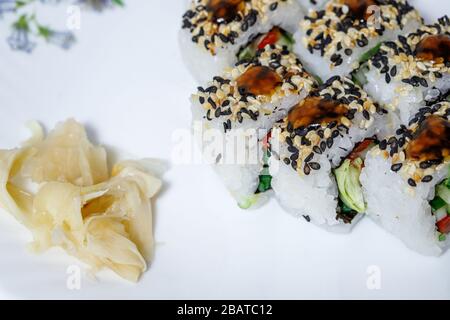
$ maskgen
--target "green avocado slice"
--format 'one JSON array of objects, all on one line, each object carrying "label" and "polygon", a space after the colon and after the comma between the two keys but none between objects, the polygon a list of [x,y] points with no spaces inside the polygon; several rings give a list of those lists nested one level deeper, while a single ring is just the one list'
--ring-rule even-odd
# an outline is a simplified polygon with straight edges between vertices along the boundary
[{"label": "green avocado slice", "polygon": [[345,205],[350,208],[358,212],[358,213],[362,213],[366,211],[366,205],[364,199],[361,185],[359,180],[361,171],[363,166],[363,161],[360,157],[352,161],[350,159],[346,159],[339,168],[335,169],[334,172],[337,182],[339,193],[340,198]]}]

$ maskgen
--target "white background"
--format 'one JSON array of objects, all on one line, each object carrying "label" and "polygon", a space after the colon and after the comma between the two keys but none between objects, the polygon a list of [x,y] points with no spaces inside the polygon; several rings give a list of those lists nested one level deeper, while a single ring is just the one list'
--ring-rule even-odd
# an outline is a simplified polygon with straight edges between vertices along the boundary
[{"label": "white background", "polygon": [[[258,211],[243,211],[238,208],[209,167],[201,165],[173,166],[165,177],[166,188],[156,203],[156,253],[153,265],[137,285],[124,282],[106,271],[96,280],[83,275],[81,290],[69,291],[66,286],[66,266],[79,263],[56,249],[38,257],[27,252],[26,245],[30,238],[29,233],[4,211],[0,211],[0,298],[147,298],[151,299],[188,298],[259,298],[450,298],[450,252],[439,258],[423,257],[405,248],[403,244],[367,220],[362,221],[349,236],[330,234],[284,213],[274,201]],[[42,44],[30,55],[11,51],[5,42],[10,30],[6,22],[0,20],[0,148],[12,148],[27,136],[23,124],[31,119],[39,120],[48,128],[69,117],[74,117],[88,127],[90,136],[95,142],[120,149],[135,157],[154,157],[170,159],[173,146],[172,137],[173,130],[189,128],[190,114],[188,98],[196,86],[182,64],[177,43],[177,34],[183,9],[182,0],[126,0],[127,8],[108,11],[103,14],[87,13],[82,14],[82,29],[77,31],[78,43],[68,52]],[[413,0],[428,21],[450,12],[450,3],[442,0]],[[369,290],[367,286],[368,268],[371,264],[378,266],[381,272],[381,290]],[[56,25],[63,26],[66,17],[65,8],[49,15]]]}]

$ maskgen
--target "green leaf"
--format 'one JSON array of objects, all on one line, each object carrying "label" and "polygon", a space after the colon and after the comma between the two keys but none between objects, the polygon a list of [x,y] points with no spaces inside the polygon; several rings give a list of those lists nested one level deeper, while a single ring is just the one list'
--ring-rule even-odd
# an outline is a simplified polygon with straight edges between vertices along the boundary
[{"label": "green leaf", "polygon": [[38,25],[38,34],[44,38],[47,39],[50,37],[53,32],[50,28],[40,25]]},{"label": "green leaf", "polygon": [[14,28],[21,30],[25,30],[28,31],[29,29],[29,19],[27,15],[25,14],[24,14],[20,16],[17,21],[13,23]]},{"label": "green leaf", "polygon": [[17,0],[15,1],[16,9],[19,9],[28,5],[31,3],[37,1],[35,0]]},{"label": "green leaf", "polygon": [[123,7],[124,6],[124,2],[121,0],[112,0],[113,3],[119,6]]},{"label": "green leaf", "polygon": [[438,238],[439,240],[440,241],[442,242],[446,240],[446,235],[441,233],[441,235],[440,233]]}]

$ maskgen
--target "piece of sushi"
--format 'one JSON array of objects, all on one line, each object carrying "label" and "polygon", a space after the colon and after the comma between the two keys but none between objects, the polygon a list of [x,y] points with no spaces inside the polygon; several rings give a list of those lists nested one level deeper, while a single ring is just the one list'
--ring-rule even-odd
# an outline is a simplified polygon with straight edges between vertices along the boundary
[{"label": "piece of sushi", "polygon": [[270,145],[271,155],[269,162],[272,179],[272,187],[281,206],[297,217],[303,216],[306,220],[336,232],[348,232],[365,211],[365,204],[359,180],[359,176],[364,163],[365,152],[373,144],[378,126],[386,112],[370,99],[365,92],[348,78],[335,76],[317,89],[312,91],[308,97],[293,108],[285,119],[274,126]]},{"label": "piece of sushi", "polygon": [[301,10],[296,0],[195,0],[190,2],[189,8],[183,16],[182,29],[179,36],[181,52],[186,65],[196,80],[200,83],[204,83],[210,80],[214,76],[221,73],[225,67],[233,66],[237,61],[237,56],[241,49],[259,35],[269,32],[273,27],[277,26],[293,34],[297,30],[299,21],[301,17]]},{"label": "piece of sushi", "polygon": [[367,60],[382,40],[395,39],[399,34],[406,34],[415,30],[422,24],[422,20],[417,11],[404,0],[333,0],[326,3],[325,10],[313,10],[300,22],[301,27],[294,36],[295,42],[294,50],[303,62],[306,69],[320,78],[325,80],[334,75],[346,76],[359,66],[361,62]]},{"label": "piece of sushi", "polygon": [[450,103],[444,102],[430,106],[425,106],[419,110],[410,126],[403,126],[399,128],[395,135],[380,142],[378,146],[368,153],[361,176],[361,180],[367,205],[367,214],[382,227],[400,239],[410,248],[424,255],[439,255],[450,243],[450,182],[449,175],[450,153]]},{"label": "piece of sushi", "polygon": [[396,40],[383,43],[380,49],[355,75],[358,81],[364,85],[364,89],[378,102],[390,111],[387,119],[385,135],[392,135],[400,125],[407,125],[413,116],[423,104],[431,104],[441,99],[447,95],[450,88],[450,20],[446,15],[434,24],[421,27],[416,31],[405,37],[399,35]]},{"label": "piece of sushi", "polygon": [[[284,117],[292,107],[304,98],[315,84],[315,80],[304,70],[299,60],[285,48],[274,45],[269,45],[257,52],[255,57],[249,62],[243,62],[232,68],[226,69],[222,76],[217,76],[206,86],[198,88],[198,92],[191,98],[194,127],[203,132],[196,135],[202,138],[200,142],[202,151],[209,157],[215,170],[223,180],[227,188],[242,208],[254,207],[263,202],[266,198],[263,192],[270,188],[270,178],[265,171],[264,164],[265,153],[264,148],[266,136],[274,123]],[[217,149],[211,145],[217,141],[207,141],[206,137],[212,135],[222,141]]]}]

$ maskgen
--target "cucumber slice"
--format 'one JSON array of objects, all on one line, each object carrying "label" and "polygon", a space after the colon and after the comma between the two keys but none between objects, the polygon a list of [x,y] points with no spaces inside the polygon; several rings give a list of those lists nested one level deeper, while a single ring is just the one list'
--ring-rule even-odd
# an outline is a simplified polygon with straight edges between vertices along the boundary
[{"label": "cucumber slice", "polygon": [[359,69],[352,73],[352,78],[353,82],[362,88],[362,87],[368,83],[367,79],[365,75],[369,70],[368,66],[365,64],[364,63]]},{"label": "cucumber slice", "polygon": [[261,175],[259,178],[260,182],[258,187],[258,191],[261,193],[265,192],[271,189],[271,185],[272,177],[271,175]]},{"label": "cucumber slice", "polygon": [[437,196],[438,196],[444,201],[448,204],[450,204],[450,189],[447,188],[445,184],[439,184],[441,185],[437,186],[436,191]]},{"label": "cucumber slice", "polygon": [[439,221],[443,219],[447,216],[447,212],[446,207],[447,206],[442,207],[438,210],[435,213],[436,221]]},{"label": "cucumber slice", "polygon": [[381,43],[378,43],[376,46],[369,50],[361,56],[359,62],[362,63],[366,62],[375,55],[377,54],[381,47]]},{"label": "cucumber slice", "polygon": [[430,200],[430,204],[433,210],[436,211],[442,208],[448,204],[441,198],[442,197],[436,196],[431,202]]},{"label": "cucumber slice", "polygon": [[238,61],[249,60],[253,59],[254,55],[255,57],[256,52],[257,51],[252,48],[252,45],[248,45],[248,46],[244,48],[239,52],[238,57]]}]

